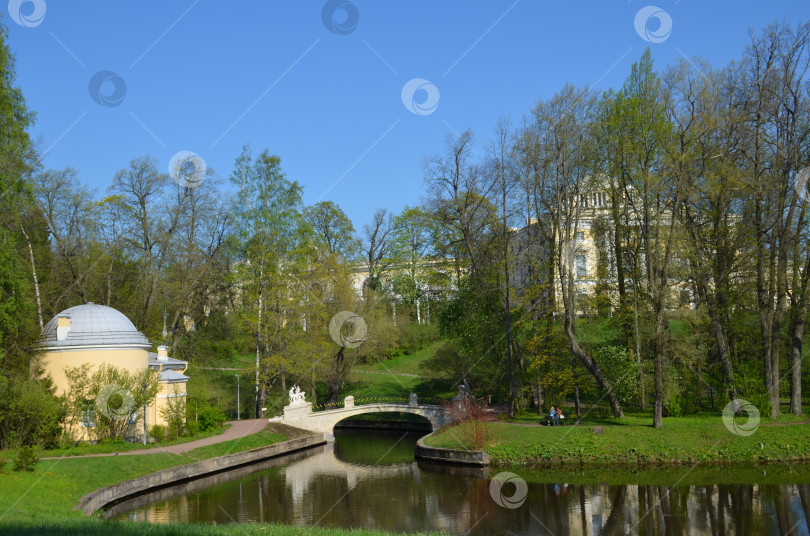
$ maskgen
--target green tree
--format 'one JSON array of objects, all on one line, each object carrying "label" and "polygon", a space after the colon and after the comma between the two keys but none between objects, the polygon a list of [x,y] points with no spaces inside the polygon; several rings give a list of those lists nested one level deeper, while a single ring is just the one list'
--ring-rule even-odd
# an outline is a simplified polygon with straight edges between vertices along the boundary
[{"label": "green tree", "polygon": [[75,437],[83,425],[88,428],[91,437],[98,439],[124,439],[128,434],[137,435],[142,433],[143,422],[137,427],[138,420],[143,417],[141,409],[146,405],[154,403],[159,387],[156,374],[148,369],[134,372],[104,363],[95,370],[88,364],[66,368],[65,372],[69,387],[64,395],[66,406],[66,417],[64,423],[64,432],[67,438]]},{"label": "green tree", "polygon": [[353,224],[340,207],[334,201],[322,201],[304,209],[304,218],[311,227],[319,245],[331,254],[339,255],[348,262],[355,260],[360,253],[360,243],[356,236]]},{"label": "green tree", "polygon": [[6,27],[0,24],[0,139],[0,348],[4,349],[0,366],[5,373],[27,373],[27,353],[25,349],[35,335],[34,318],[34,302],[30,284],[31,278],[24,260],[29,257],[26,245],[25,229],[32,224],[24,218],[26,207],[31,207],[32,199],[29,179],[36,166],[36,156],[28,132],[35,119],[34,113],[27,109],[22,91],[15,85],[15,60],[7,44],[8,35]]},{"label": "green tree", "polygon": [[663,426],[663,384],[664,366],[668,352],[667,342],[670,337],[667,302],[670,290],[671,267],[677,233],[676,213],[683,195],[682,175],[669,173],[665,166],[664,157],[670,138],[671,129],[663,102],[659,79],[653,68],[650,50],[646,49],[632,70],[622,89],[617,95],[613,107],[614,120],[622,137],[619,143],[623,148],[621,155],[622,162],[611,167],[621,170],[625,187],[624,210],[636,224],[639,235],[642,261],[639,266],[647,299],[656,318],[654,341],[655,383],[654,428]]},{"label": "green tree", "polygon": [[254,158],[246,145],[236,162],[230,181],[238,188],[234,208],[240,255],[237,277],[241,287],[242,315],[245,322],[256,335],[255,414],[257,418],[261,416],[269,386],[282,371],[270,369],[270,356],[282,354],[289,341],[288,331],[293,320],[288,314],[288,272],[296,269],[292,254],[306,234],[302,213],[301,186],[296,182],[288,180],[282,171],[280,158],[264,151]]}]

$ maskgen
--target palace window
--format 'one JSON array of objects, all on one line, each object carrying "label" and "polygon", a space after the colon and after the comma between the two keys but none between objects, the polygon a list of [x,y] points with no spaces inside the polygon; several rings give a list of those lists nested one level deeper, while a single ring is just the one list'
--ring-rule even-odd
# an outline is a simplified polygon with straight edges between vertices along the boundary
[{"label": "palace window", "polygon": [[587,265],[587,258],[585,254],[577,254],[575,259],[576,265],[576,273],[577,277],[584,278],[588,276]]},{"label": "palace window", "polygon": [[596,208],[605,206],[607,203],[607,194],[604,192],[592,192],[585,194],[579,194],[579,203],[582,208]]},{"label": "palace window", "polygon": [[81,409],[81,427],[92,427],[96,426],[95,417],[96,419],[95,406],[95,400],[87,400],[83,402]]}]

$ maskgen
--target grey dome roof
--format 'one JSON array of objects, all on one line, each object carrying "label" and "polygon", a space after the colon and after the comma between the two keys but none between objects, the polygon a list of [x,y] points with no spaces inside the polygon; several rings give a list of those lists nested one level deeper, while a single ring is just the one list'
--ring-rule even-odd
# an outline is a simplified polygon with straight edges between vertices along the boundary
[{"label": "grey dome roof", "polygon": [[[64,310],[49,321],[43,330],[39,346],[46,347],[64,347],[106,345],[129,345],[143,347],[151,347],[151,343],[133,324],[125,315],[113,308],[92,303],[88,303]],[[70,329],[66,337],[62,340],[58,340],[57,335],[58,317],[70,317]]]}]

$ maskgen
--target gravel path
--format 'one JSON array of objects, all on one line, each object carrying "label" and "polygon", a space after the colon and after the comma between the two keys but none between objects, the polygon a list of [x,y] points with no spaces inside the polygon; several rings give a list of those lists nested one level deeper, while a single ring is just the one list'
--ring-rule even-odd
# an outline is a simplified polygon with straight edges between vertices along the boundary
[{"label": "gravel path", "polygon": [[197,448],[241,438],[252,434],[257,433],[266,427],[268,423],[268,419],[247,419],[249,420],[227,421],[231,426],[221,434],[185,443],[163,447],[114,453],[96,454],[91,454],[79,456],[49,457],[43,457],[42,460],[65,458],[102,457],[132,455],[157,454],[163,453],[182,454]]}]

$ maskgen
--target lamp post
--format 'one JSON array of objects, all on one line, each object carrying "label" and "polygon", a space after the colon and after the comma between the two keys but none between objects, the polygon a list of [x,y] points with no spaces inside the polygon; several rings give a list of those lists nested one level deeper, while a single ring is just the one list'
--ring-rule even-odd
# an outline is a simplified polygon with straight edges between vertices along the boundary
[{"label": "lamp post", "polygon": [[239,381],[240,377],[237,373],[235,375],[237,379],[237,420],[241,420],[240,413],[240,392]]}]

